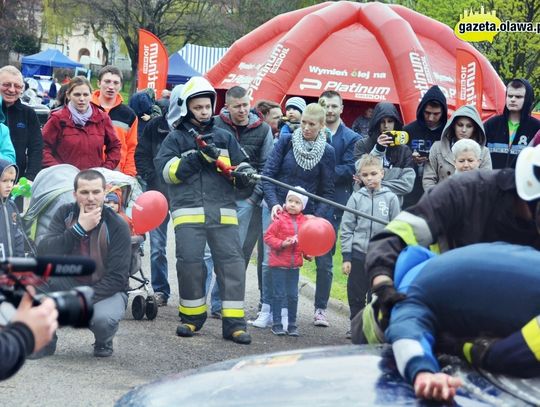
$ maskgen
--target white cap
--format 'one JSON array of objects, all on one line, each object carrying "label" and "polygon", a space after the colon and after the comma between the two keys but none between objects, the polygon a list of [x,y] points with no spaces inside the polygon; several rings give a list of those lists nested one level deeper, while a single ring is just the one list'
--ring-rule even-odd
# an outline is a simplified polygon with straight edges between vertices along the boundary
[{"label": "white cap", "polygon": [[[308,198],[307,196],[296,192],[291,190],[290,189],[287,195],[287,198],[292,195],[293,196],[297,197],[302,203],[302,210],[305,209],[308,202]],[[305,191],[305,189],[301,187],[297,186],[295,188],[300,190]]]},{"label": "white cap", "polygon": [[540,198],[540,145],[533,147],[527,147],[522,150],[517,159],[515,173],[517,190],[519,197],[526,201],[531,201]]}]

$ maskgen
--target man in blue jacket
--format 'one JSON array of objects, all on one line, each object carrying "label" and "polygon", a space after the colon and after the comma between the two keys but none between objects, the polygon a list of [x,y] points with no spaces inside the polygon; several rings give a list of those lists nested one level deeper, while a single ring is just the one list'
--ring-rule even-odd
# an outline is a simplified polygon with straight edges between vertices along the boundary
[{"label": "man in blue jacket", "polygon": [[446,401],[452,399],[462,382],[458,379],[441,372],[433,348],[461,356],[474,366],[496,373],[525,377],[540,376],[540,276],[534,266],[540,264],[540,252],[532,247],[498,242],[471,245],[436,256],[421,246],[410,246],[402,252],[396,266],[395,284],[400,292],[406,293],[406,298],[394,306],[388,328],[385,333],[386,340],[391,343],[399,372],[414,387],[417,397]]}]

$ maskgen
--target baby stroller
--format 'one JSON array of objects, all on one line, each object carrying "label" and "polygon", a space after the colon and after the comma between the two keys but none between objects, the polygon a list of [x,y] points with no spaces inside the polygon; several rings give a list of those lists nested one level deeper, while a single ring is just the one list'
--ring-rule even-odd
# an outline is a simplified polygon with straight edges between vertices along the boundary
[{"label": "baby stroller", "polygon": [[[73,191],[74,180],[79,171],[76,167],[68,164],[61,164],[41,170],[36,177],[32,186],[32,194],[28,209],[23,217],[27,235],[38,245],[40,239],[45,233],[57,209],[64,204],[74,202]],[[157,315],[158,309],[151,287],[149,279],[145,276],[141,266],[141,257],[143,253],[141,244],[144,240],[144,236],[132,236],[131,246],[132,250],[130,272],[130,279],[137,283],[136,288],[130,288],[129,292],[136,294],[132,302],[132,312],[134,319],[140,320],[146,315],[149,320],[153,320]],[[125,212],[129,215],[131,211],[131,207],[135,199],[142,192],[136,179],[119,172],[101,168],[94,168],[105,176],[108,188],[121,188]]]}]

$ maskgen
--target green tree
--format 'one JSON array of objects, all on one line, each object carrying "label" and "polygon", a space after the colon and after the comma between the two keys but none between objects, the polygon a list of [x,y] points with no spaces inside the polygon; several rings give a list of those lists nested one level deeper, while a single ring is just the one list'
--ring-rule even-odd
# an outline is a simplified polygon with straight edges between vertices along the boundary
[{"label": "green tree", "polygon": [[39,39],[34,35],[30,33],[22,32],[17,32],[13,37],[12,51],[19,53],[27,55],[36,53],[40,51],[40,46]]},{"label": "green tree", "polygon": [[235,41],[243,36],[278,15],[323,2],[320,0],[275,0],[264,2],[265,1],[242,0],[214,0],[208,19],[214,22],[210,29],[201,40],[207,45],[218,46],[229,46]]},{"label": "green tree", "polygon": [[0,66],[8,64],[9,51],[13,51],[22,52],[22,50],[36,50],[29,45],[35,40],[38,49],[39,51],[38,26],[38,22],[36,16],[41,10],[41,0],[0,0]]},{"label": "green tree", "polygon": [[[534,88],[538,89],[540,85],[540,33],[534,33],[500,32],[495,37],[493,43],[485,42],[472,43],[490,62],[501,78],[506,83],[513,78],[519,77],[529,80]],[[397,2],[446,24],[453,29],[465,9],[479,12],[482,5],[486,11],[495,10],[498,18],[502,21],[527,22],[540,23],[540,2],[536,0],[490,0],[486,1],[470,0],[458,0],[450,2],[445,0],[405,0]]]},{"label": "green tree", "polygon": [[[153,33],[166,44],[170,38],[179,37],[185,42],[193,42],[200,38],[209,27],[210,22],[205,20],[206,15],[213,6],[212,2],[200,0],[183,1],[179,0],[110,0],[97,2],[88,0],[47,0],[51,9],[49,26],[70,31],[74,24],[85,24],[93,29],[96,37],[102,44],[107,43],[107,37],[102,34],[107,28],[118,37],[122,39],[131,61],[132,73],[136,77],[138,61],[138,29],[145,29]],[[132,81],[131,94],[136,89],[136,81]],[[60,25],[55,24],[58,18],[62,19]],[[64,14],[62,10],[73,10]],[[103,53],[107,53],[106,48]]]}]

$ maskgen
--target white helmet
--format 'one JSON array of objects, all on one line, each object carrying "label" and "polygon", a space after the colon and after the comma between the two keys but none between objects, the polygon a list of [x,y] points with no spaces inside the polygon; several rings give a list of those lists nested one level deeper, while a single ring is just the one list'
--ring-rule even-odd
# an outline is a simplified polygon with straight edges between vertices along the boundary
[{"label": "white helmet", "polygon": [[216,91],[208,81],[206,78],[198,76],[193,77],[184,85],[177,103],[180,107],[180,117],[182,118],[188,116],[188,101],[193,98],[198,97],[206,96],[211,99],[212,107],[212,114],[215,110],[216,100]]},{"label": "white helmet", "polygon": [[515,173],[517,190],[519,197],[526,201],[532,201],[540,198],[540,144],[535,147],[527,147],[522,150],[518,156],[517,160]]}]

